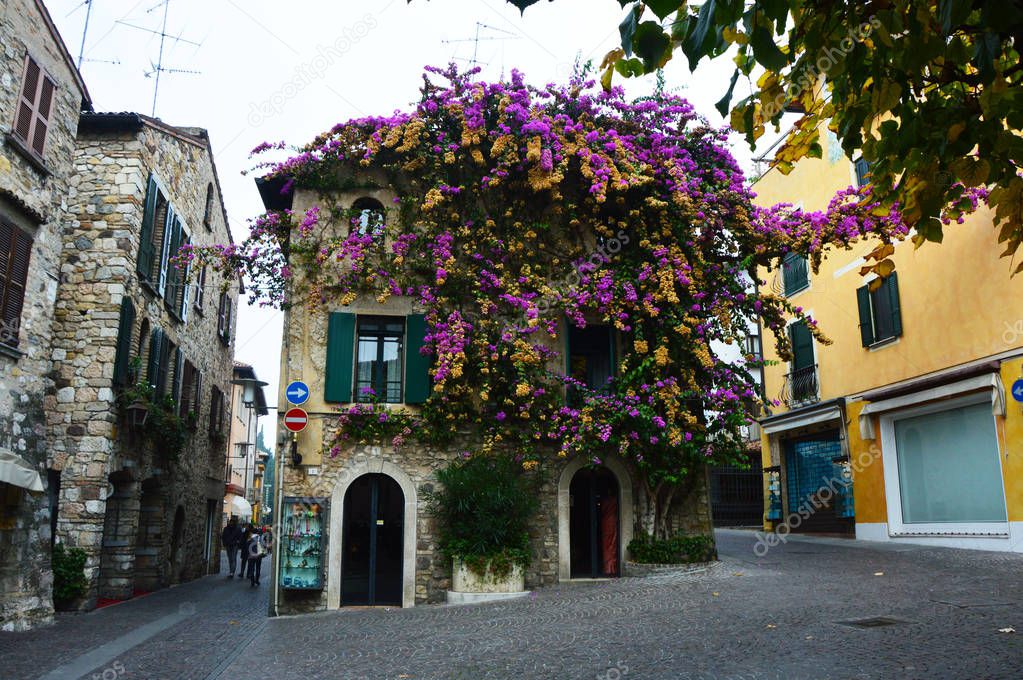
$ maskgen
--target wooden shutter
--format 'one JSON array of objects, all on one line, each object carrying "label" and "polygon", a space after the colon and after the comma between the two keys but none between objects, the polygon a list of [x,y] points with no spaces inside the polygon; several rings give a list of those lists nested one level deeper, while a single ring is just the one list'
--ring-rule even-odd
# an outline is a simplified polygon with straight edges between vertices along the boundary
[{"label": "wooden shutter", "polygon": [[861,342],[863,347],[869,347],[874,341],[874,333],[870,298],[870,294],[867,284],[856,290],[859,318],[859,325],[861,336]]},{"label": "wooden shutter", "polygon": [[[182,321],[187,320],[188,312],[188,285],[189,265],[187,264],[181,269],[176,269],[177,292],[176,303],[177,314]],[[180,238],[179,248],[189,244],[191,239],[182,228]],[[179,251],[175,251],[172,255],[177,255]]]},{"label": "wooden shutter", "polygon": [[113,384],[122,387],[128,384],[131,357],[132,337],[136,314],[133,301],[125,295],[122,299],[120,314],[119,328],[114,365]]},{"label": "wooden shutter", "polygon": [[181,400],[184,365],[184,355],[180,347],[175,349],[174,356],[174,371],[171,386],[171,395],[176,404]]},{"label": "wooden shutter", "polygon": [[790,335],[792,344],[793,358],[793,369],[798,370],[810,367],[814,364],[813,345],[813,338],[805,322],[799,321],[790,325]]},{"label": "wooden shutter", "polygon": [[885,285],[889,297],[891,318],[893,333],[893,337],[899,337],[902,333],[902,324],[897,272],[892,272],[886,280]]},{"label": "wooden shutter", "polygon": [[174,237],[176,222],[174,211],[168,206],[166,210],[166,217],[163,223],[162,237],[160,240],[160,248],[158,266],[159,267],[156,278],[158,283],[158,291],[161,297],[166,297],[168,281],[168,260]]},{"label": "wooden shutter", "polygon": [[194,367],[190,361],[185,358],[183,365],[182,376],[180,382],[180,393],[178,401],[179,409],[179,417],[185,418],[193,408],[195,371]]},{"label": "wooden shutter", "polygon": [[[405,402],[412,404],[424,403],[428,398],[431,390],[431,384],[429,372],[430,364],[430,358],[420,353],[427,330],[425,316],[421,314],[409,315],[406,320],[405,365]],[[349,361],[350,367],[353,362]]]},{"label": "wooden shutter", "polygon": [[17,103],[17,111],[13,133],[25,143],[35,154],[42,156],[45,148],[52,105],[56,87],[54,81],[48,77],[31,57],[26,56],[25,66],[21,94]]},{"label": "wooden shutter", "polygon": [[150,280],[152,271],[155,247],[154,242],[155,223],[159,190],[157,182],[154,176],[150,175],[148,183],[140,235],[140,245],[137,263],[137,271],[143,279]]},{"label": "wooden shutter", "polygon": [[154,328],[151,334],[147,371],[147,379],[150,385],[155,389],[158,384],[159,378],[159,370],[163,337],[162,331],[158,328]]},{"label": "wooden shutter", "polygon": [[197,368],[193,368],[194,382],[194,396],[191,403],[191,408],[198,418],[201,411],[201,400],[203,384],[202,375],[201,371]]},{"label": "wooden shutter", "polygon": [[170,383],[171,376],[172,360],[175,348],[174,345],[166,335],[162,333],[158,371],[158,380],[156,388],[156,394],[161,397],[167,393],[167,389]]},{"label": "wooden shutter", "polygon": [[346,403],[352,401],[352,381],[353,377],[355,329],[355,314],[337,312],[329,314],[326,356],[325,387],[324,401]]},{"label": "wooden shutter", "polygon": [[194,305],[197,310],[202,311],[203,306],[206,280],[207,271],[207,267],[204,264],[196,278],[195,287]]},{"label": "wooden shutter", "polygon": [[18,347],[21,316],[24,301],[32,244],[32,238],[18,227],[8,221],[0,219],[0,343],[13,347]]},{"label": "wooden shutter", "polygon": [[208,432],[211,437],[215,436],[217,433],[216,428],[217,416],[217,412],[220,405],[219,392],[218,387],[214,385],[211,389],[211,394],[210,411]]}]

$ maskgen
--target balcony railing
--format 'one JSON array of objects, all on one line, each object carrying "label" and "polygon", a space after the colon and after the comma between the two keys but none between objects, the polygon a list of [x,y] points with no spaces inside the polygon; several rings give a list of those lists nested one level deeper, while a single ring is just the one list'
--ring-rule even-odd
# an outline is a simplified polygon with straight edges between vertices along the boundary
[{"label": "balcony railing", "polygon": [[817,365],[797,369],[786,375],[780,398],[790,408],[796,406],[812,403],[819,401],[819,383],[817,369]]}]

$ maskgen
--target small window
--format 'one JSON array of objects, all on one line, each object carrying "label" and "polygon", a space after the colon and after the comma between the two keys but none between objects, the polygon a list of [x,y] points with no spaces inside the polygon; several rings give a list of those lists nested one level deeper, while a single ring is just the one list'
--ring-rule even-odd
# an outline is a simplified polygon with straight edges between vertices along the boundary
[{"label": "small window", "polygon": [[27,277],[33,241],[32,237],[6,218],[0,215],[0,344],[16,348],[19,343],[21,316],[26,291]]},{"label": "small window", "polygon": [[864,158],[860,157],[854,163],[857,186],[862,188],[870,183],[870,165]]},{"label": "small window", "polygon": [[194,297],[193,304],[195,311],[201,314],[203,311],[203,307],[207,273],[207,266],[204,265],[197,276],[194,285]]},{"label": "small window", "polygon": [[232,301],[230,295],[226,292],[221,292],[218,308],[218,336],[222,344],[226,346],[230,344],[231,334],[232,312]]},{"label": "small window", "polygon": [[210,418],[209,425],[209,434],[212,439],[216,439],[222,437],[224,432],[225,396],[223,392],[215,385],[211,389]]},{"label": "small window", "polygon": [[[567,336],[569,377],[582,383],[591,390],[605,393],[608,389],[608,381],[615,373],[615,336],[612,326],[589,323],[584,329],[570,325]],[[578,396],[569,391],[569,403],[578,403]]]},{"label": "small window", "polygon": [[31,151],[42,158],[45,148],[52,105],[56,88],[55,83],[30,56],[26,56],[21,91],[18,101],[15,121],[12,134],[28,146]]},{"label": "small window", "polygon": [[893,272],[871,291],[871,284],[860,287],[857,291],[857,296],[862,346],[867,347],[893,339],[902,334],[901,314],[897,272]]},{"label": "small window", "polygon": [[352,208],[351,229],[362,235],[370,235],[376,238],[383,234],[385,223],[385,211],[383,206],[378,200],[364,196],[354,202]]},{"label": "small window", "polygon": [[805,258],[795,253],[790,252],[784,256],[781,267],[782,271],[783,289],[785,296],[791,296],[809,287],[809,279],[808,262]]},{"label": "small window", "polygon": [[175,216],[171,232],[166,277],[165,303],[173,318],[183,322],[187,320],[188,304],[188,266],[180,270],[176,264],[169,259],[178,256],[182,247],[190,243],[190,238],[179,217]]},{"label": "small window", "polygon": [[211,181],[207,187],[204,215],[203,219],[203,223],[207,230],[208,231],[212,231],[213,214],[215,203],[215,190],[214,185]]},{"label": "small window", "polygon": [[405,321],[404,317],[389,317],[361,316],[358,318],[356,371],[355,386],[355,400],[361,402],[378,401],[386,403],[402,403],[402,356],[404,341]]}]

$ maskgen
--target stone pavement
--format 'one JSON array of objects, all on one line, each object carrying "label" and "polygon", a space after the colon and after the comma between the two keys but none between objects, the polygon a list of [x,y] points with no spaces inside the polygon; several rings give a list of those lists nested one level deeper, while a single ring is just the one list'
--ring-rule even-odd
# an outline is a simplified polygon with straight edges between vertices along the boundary
[{"label": "stone pavement", "polygon": [[[212,577],[90,615],[62,618],[56,627],[28,633],[0,635],[1,678],[33,678],[143,623],[175,614],[181,603],[194,602],[195,613],[118,656],[118,678],[287,678],[454,679],[513,678],[673,679],[1023,678],[1023,555],[859,543],[842,539],[792,539],[761,557],[754,556],[752,532],[719,531],[720,564],[700,574],[563,584],[518,601],[458,607],[424,606],[408,609],[361,609],[268,620],[263,619],[265,593],[253,593],[245,586]],[[896,622],[879,627],[854,627],[846,622],[882,616]],[[998,632],[1011,626],[1020,633]]]}]

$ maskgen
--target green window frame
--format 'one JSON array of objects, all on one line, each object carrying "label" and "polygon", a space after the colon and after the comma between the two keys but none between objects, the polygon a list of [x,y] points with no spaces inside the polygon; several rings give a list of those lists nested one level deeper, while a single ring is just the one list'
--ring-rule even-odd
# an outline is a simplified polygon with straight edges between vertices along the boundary
[{"label": "green window frame", "polygon": [[862,347],[869,347],[895,339],[902,334],[901,308],[897,272],[893,272],[874,289],[870,291],[870,283],[857,289],[857,303]]},{"label": "green window frame", "polygon": [[784,296],[791,296],[809,287],[809,268],[806,258],[796,253],[790,252],[783,257],[781,264],[783,287]]}]

